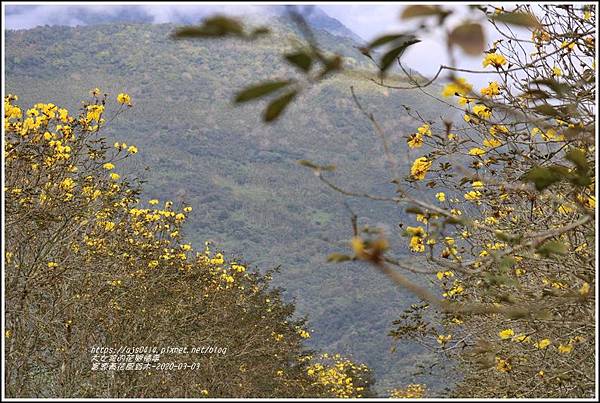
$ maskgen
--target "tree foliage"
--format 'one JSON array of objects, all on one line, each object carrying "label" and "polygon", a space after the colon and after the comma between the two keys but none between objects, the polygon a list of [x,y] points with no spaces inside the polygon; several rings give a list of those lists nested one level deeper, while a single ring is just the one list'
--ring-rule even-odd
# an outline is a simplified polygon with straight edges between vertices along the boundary
[{"label": "tree foliage", "polygon": [[[320,46],[341,53],[345,64],[361,70],[332,76],[302,92],[273,125],[261,125],[261,113],[276,94],[235,106],[231,103],[237,92],[251,81],[272,81],[288,75],[304,84],[299,68],[279,62],[279,53],[294,54],[300,41],[290,20],[274,19],[270,24],[271,36],[251,41],[235,39],[169,40],[169,35],[176,27],[171,24],[108,24],[73,27],[46,27],[6,32],[6,92],[19,94],[22,105],[32,105],[39,100],[49,100],[75,111],[86,88],[99,87],[114,95],[123,90],[130,94],[136,107],[127,110],[127,119],[115,119],[101,131],[109,144],[127,142],[139,146],[139,153],[118,166],[131,175],[143,179],[145,198],[187,203],[195,211],[186,218],[185,239],[198,246],[210,239],[229,255],[240,256],[260,270],[281,266],[272,283],[283,288],[283,299],[295,301],[297,316],[308,315],[307,327],[313,335],[307,344],[318,350],[348,354],[373,369],[378,380],[374,387],[382,394],[389,388],[414,382],[412,372],[427,353],[412,342],[398,346],[395,354],[388,354],[392,341],[385,335],[391,321],[415,300],[411,295],[395,289],[356,262],[343,267],[343,274],[325,260],[349,237],[343,199],[317,182],[310,170],[298,169],[297,160],[316,160],[324,173],[334,164],[342,186],[360,182],[362,192],[389,191],[380,149],[360,111],[354,106],[348,86],[353,85],[357,96],[382,116],[392,115],[406,103],[431,119],[446,112],[420,93],[407,91],[386,97],[384,89],[362,78],[378,76],[349,39],[318,30],[314,34]],[[382,223],[397,212],[393,206],[353,200],[348,204],[357,211],[368,211],[369,224]],[[389,140],[393,148],[406,146],[401,133],[412,129],[418,122],[406,115],[381,124],[396,136]],[[427,378],[429,393],[443,387],[452,377],[440,376]],[[407,83],[406,77],[389,72],[387,82]],[[399,250],[403,239],[390,240],[394,250]],[[318,74],[322,68],[316,61],[310,71]],[[407,155],[400,154],[402,166],[408,163]],[[392,307],[386,303],[388,299],[398,301]]]},{"label": "tree foliage", "polygon": [[[6,392],[11,397],[357,397],[370,394],[370,369],[337,355],[333,362],[325,362],[302,345],[310,335],[303,320],[291,318],[295,307],[282,301],[280,290],[270,287],[271,273],[250,272],[241,261],[227,258],[207,245],[198,251],[182,236],[183,226],[193,208],[155,199],[143,200],[140,181],[128,177],[118,166],[138,152],[137,146],[118,141],[111,146],[101,134],[104,126],[133,105],[129,94],[119,93],[117,107],[97,87],[76,117],[53,103],[39,103],[24,111],[16,103],[18,97],[10,94],[5,98],[6,224],[5,254],[6,300]],[[115,348],[215,347],[224,353],[161,354],[160,363],[198,365],[192,370],[92,368],[99,356],[91,351],[92,347]]]},{"label": "tree foliage", "polygon": [[[401,229],[390,237],[405,237],[405,247],[415,258],[394,259],[390,252],[389,234],[359,227],[353,214],[352,254],[332,254],[331,261],[361,260],[369,263],[395,284],[416,294],[425,304],[412,306],[395,324],[398,328],[391,333],[397,339],[421,340],[423,344],[455,360],[463,378],[452,394],[465,397],[586,397],[594,396],[595,326],[595,199],[596,65],[596,7],[591,5],[518,5],[511,9],[468,6],[468,20],[448,29],[448,18],[455,10],[438,6],[411,6],[404,11],[403,18],[422,18],[421,31],[444,27],[452,66],[442,66],[430,81],[414,76],[402,65],[400,47],[386,53],[377,65],[383,74],[390,68],[390,58],[409,76],[409,85],[398,85],[372,80],[391,90],[415,90],[429,95],[462,114],[462,121],[424,119],[417,110],[406,107],[404,112],[420,121],[414,132],[404,135],[414,163],[405,171],[397,162],[385,131],[365,104],[354,95],[355,103],[380,137],[396,197],[357,192],[340,186],[316,164],[305,163],[325,185],[347,196],[393,203],[414,218],[399,223]],[[470,55],[482,54],[482,71],[456,68],[457,48]],[[494,78],[483,88],[476,90],[460,73],[489,74]],[[374,61],[369,48],[405,38],[406,32],[377,38],[362,52]],[[500,36],[486,47],[482,24],[491,24]],[[444,79],[449,82],[440,93],[431,91],[433,82]],[[434,283],[433,287],[422,286],[428,280]],[[317,47],[309,35],[306,41]],[[423,196],[420,190],[431,189]]]}]

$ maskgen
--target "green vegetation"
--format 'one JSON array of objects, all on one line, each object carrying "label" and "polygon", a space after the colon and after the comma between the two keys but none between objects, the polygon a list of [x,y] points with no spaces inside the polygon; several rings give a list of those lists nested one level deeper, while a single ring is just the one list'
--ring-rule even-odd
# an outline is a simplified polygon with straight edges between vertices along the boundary
[{"label": "green vegetation", "polygon": [[369,368],[336,354],[316,356],[302,344],[311,334],[304,329],[305,320],[293,318],[294,306],[281,300],[280,290],[270,287],[271,273],[249,272],[247,267],[212,250],[208,242],[199,251],[181,237],[181,229],[194,208],[169,201],[145,200],[138,182],[116,168],[139,151],[136,146],[116,141],[111,148],[101,134],[103,124],[130,106],[130,96],[122,92],[116,97],[120,106],[115,115],[105,114],[106,99],[94,88],[91,100],[77,117],[53,103],[38,103],[24,111],[17,105],[18,97],[10,94],[4,99],[5,131],[7,239],[5,257],[6,279],[6,390],[9,397],[129,397],[369,397],[372,380]]},{"label": "green vegetation", "polygon": [[[597,382],[593,376],[596,346],[592,337],[597,326],[593,288],[596,266],[594,223],[597,191],[594,177],[597,100],[595,94],[596,56],[595,6],[588,4],[552,6],[523,4],[505,8],[472,5],[465,7],[468,16],[455,24],[446,21],[458,8],[433,5],[412,5],[403,9],[401,19],[421,19],[417,33],[439,30],[445,38],[450,66],[441,66],[430,81],[412,80],[402,88],[418,90],[434,99],[453,98],[447,105],[464,113],[462,119],[427,120],[414,111],[421,124],[405,138],[408,146],[420,154],[411,165],[409,179],[400,174],[384,130],[356,97],[355,101],[377,132],[384,147],[382,155],[390,164],[389,174],[396,189],[396,198],[384,197],[375,193],[361,195],[372,200],[406,206],[406,212],[422,225],[411,226],[404,216],[398,224],[416,258],[394,259],[390,252],[397,248],[389,243],[395,237],[383,228],[360,227],[353,219],[351,254],[333,253],[328,260],[339,262],[362,260],[400,288],[411,292],[424,303],[412,305],[393,323],[398,326],[391,335],[398,340],[420,341],[441,355],[455,360],[454,369],[463,377],[448,394],[459,397],[594,397]],[[387,71],[395,61],[403,68],[400,57],[406,47],[419,43],[418,37],[401,33],[384,35],[361,49],[368,56],[383,44],[388,48],[378,62],[383,88]],[[327,72],[337,55],[323,57],[323,52],[308,33],[304,65],[316,60]],[[353,189],[341,188],[322,174],[332,167],[302,160],[326,186],[345,196],[354,195]],[[456,67],[458,49],[469,55],[481,56],[482,71]],[[398,397],[422,397],[426,392],[423,384],[410,384],[389,394]],[[458,73],[487,74],[492,80],[478,90]],[[417,273],[422,280],[437,278],[440,290],[434,291],[409,276]],[[269,122],[282,117],[268,112],[285,97],[268,105],[262,120]],[[492,25],[500,39],[488,44],[484,25]],[[439,192],[430,195],[413,192],[420,182]],[[309,87],[323,78],[303,68]],[[429,86],[441,77],[449,83],[440,91]],[[242,94],[264,88],[266,84],[252,84]],[[308,87],[294,80],[294,95]],[[302,26],[303,16],[292,13]]]},{"label": "green vegetation", "polygon": [[[394,188],[388,183],[381,146],[376,134],[352,101],[350,86],[375,115],[386,118],[382,125],[400,162],[406,168],[415,156],[406,148],[405,136],[419,124],[404,111],[403,104],[419,111],[422,117],[433,119],[451,113],[414,91],[389,92],[366,79],[377,75],[351,40],[318,31],[319,44],[346,57],[345,63],[359,72],[335,75],[302,94],[284,113],[285,119],[266,127],[259,119],[264,103],[232,107],[233,96],[250,82],[282,78],[297,74],[278,56],[298,41],[295,27],[281,18],[274,25],[274,33],[282,42],[262,38],[252,42],[222,40],[202,41],[174,41],[169,38],[173,25],[113,24],[77,28],[47,27],[6,33],[6,92],[20,95],[20,105],[29,106],[40,101],[50,101],[76,111],[88,89],[98,87],[113,96],[122,91],[131,94],[134,107],[124,116],[108,121],[103,134],[111,141],[117,139],[140,148],[135,160],[124,161],[123,170],[143,178],[146,197],[185,203],[195,208],[182,235],[196,246],[208,239],[229,255],[244,256],[249,267],[280,268],[272,282],[284,288],[284,299],[295,302],[299,315],[308,315],[311,347],[350,355],[357,361],[366,363],[373,369],[379,393],[410,383],[425,382],[433,393],[454,381],[451,373],[443,377],[413,376],[414,371],[439,360],[415,342],[403,342],[391,353],[392,340],[387,336],[395,319],[417,299],[398,290],[383,277],[352,261],[341,265],[326,264],[326,257],[350,237],[351,222],[342,196],[318,183],[311,172],[297,165],[298,159],[336,165],[341,184],[363,191],[393,196]],[[360,225],[389,223],[389,218],[408,219],[403,209],[353,198],[348,204],[359,214]],[[408,247],[398,244],[396,250],[408,251]]]}]

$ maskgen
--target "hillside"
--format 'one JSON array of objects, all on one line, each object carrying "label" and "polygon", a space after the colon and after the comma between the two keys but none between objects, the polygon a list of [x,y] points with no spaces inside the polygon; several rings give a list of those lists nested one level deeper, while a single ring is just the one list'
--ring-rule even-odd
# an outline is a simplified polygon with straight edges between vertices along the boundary
[{"label": "hillside", "polygon": [[[135,107],[108,124],[106,132],[137,146],[140,151],[136,164],[121,167],[119,171],[143,177],[147,194],[160,200],[187,201],[196,212],[185,235],[198,246],[208,239],[231,255],[243,256],[250,265],[281,268],[273,282],[285,289],[285,297],[295,300],[299,312],[308,316],[313,346],[350,355],[374,368],[379,391],[418,380],[427,381],[433,389],[445,387],[452,379],[413,378],[418,363],[432,364],[427,353],[416,344],[401,344],[393,355],[390,351],[391,341],[387,334],[394,319],[416,299],[395,289],[369,267],[351,263],[334,265],[325,263],[328,254],[341,249],[351,233],[349,214],[343,203],[344,198],[322,185],[311,172],[296,164],[301,159],[338,166],[335,177],[341,184],[359,191],[393,195],[382,157],[382,148],[371,126],[352,102],[349,86],[354,85],[359,98],[379,117],[395,152],[406,165],[419,151],[407,151],[405,137],[418,126],[403,111],[403,104],[419,111],[423,117],[443,117],[445,110],[417,92],[388,92],[365,79],[357,81],[357,76],[337,76],[310,90],[288,109],[281,121],[267,127],[260,120],[261,103],[234,107],[231,103],[234,93],[249,83],[283,77],[291,73],[278,54],[294,45],[296,30],[283,17],[273,18],[274,36],[253,42],[219,41],[172,41],[168,36],[175,26],[132,23],[109,24],[84,27],[45,27],[6,33],[6,92],[20,95],[21,105],[52,101],[73,111],[95,86],[114,97],[119,91],[131,94]],[[360,217],[360,223],[375,225],[397,222],[404,212],[393,206],[353,199],[348,202]],[[345,64],[368,72],[369,66],[350,39],[319,30],[316,36],[323,47],[346,55]],[[407,243],[397,235],[396,242]]]}]

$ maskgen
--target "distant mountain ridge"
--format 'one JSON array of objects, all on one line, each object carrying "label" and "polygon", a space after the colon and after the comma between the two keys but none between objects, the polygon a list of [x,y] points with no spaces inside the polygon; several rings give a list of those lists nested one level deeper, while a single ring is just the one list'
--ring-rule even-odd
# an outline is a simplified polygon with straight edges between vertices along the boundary
[{"label": "distant mountain ridge", "polygon": [[[196,24],[209,15],[223,13],[220,9],[209,6],[162,6],[126,5],[95,7],[74,5],[74,6],[12,5],[6,7],[6,16],[9,21],[13,18],[28,18],[39,21],[39,26],[47,25],[54,26],[83,26],[111,23],[155,23]],[[330,16],[317,6],[303,6],[298,9],[313,28],[324,30],[332,34],[349,38],[357,42],[364,42],[361,38],[338,20]],[[288,6],[278,5],[266,5],[264,6],[254,6],[251,14],[266,16],[285,16]],[[240,15],[249,16],[245,12]],[[233,12],[233,16],[239,14]]]}]

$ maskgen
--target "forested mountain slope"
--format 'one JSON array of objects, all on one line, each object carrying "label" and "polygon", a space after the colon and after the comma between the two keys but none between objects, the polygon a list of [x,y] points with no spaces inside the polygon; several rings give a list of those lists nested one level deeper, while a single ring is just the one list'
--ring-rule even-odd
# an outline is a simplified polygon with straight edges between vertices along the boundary
[{"label": "forested mountain slope", "polygon": [[[6,33],[6,92],[20,95],[21,105],[51,101],[73,110],[94,86],[113,97],[120,92],[130,93],[135,107],[108,123],[106,132],[140,148],[136,164],[117,168],[126,174],[144,177],[146,194],[161,200],[186,201],[195,211],[186,237],[198,245],[210,238],[217,247],[262,267],[281,267],[273,282],[286,289],[285,295],[296,302],[300,314],[308,314],[313,346],[349,354],[373,367],[380,391],[420,379],[441,387],[450,382],[413,377],[417,363],[431,364],[427,352],[415,345],[401,344],[395,353],[390,353],[391,340],[387,335],[393,320],[416,299],[401,292],[367,266],[352,263],[326,264],[328,254],[345,249],[343,242],[351,236],[350,214],[342,202],[346,199],[319,182],[311,172],[296,163],[303,158],[321,164],[336,164],[335,180],[346,188],[392,196],[393,192],[377,135],[351,99],[350,85],[367,108],[376,114],[405,170],[417,154],[406,147],[406,137],[419,125],[403,111],[406,104],[431,120],[450,113],[416,91],[390,92],[364,78],[373,74],[371,65],[356,49],[352,39],[316,30],[321,47],[344,54],[345,64],[362,72],[330,78],[301,96],[277,123],[267,126],[260,121],[261,103],[236,107],[231,102],[236,92],[252,82],[286,77],[291,72],[280,56],[282,49],[291,49],[298,41],[296,29],[282,17],[272,19],[273,35],[253,42],[233,41],[170,40],[174,25],[108,24],[85,27],[44,27]],[[393,226],[403,214],[402,209],[376,202],[352,199],[347,202],[359,216],[360,223],[383,226],[392,234],[400,232]],[[407,251],[406,239],[391,236]]]}]

